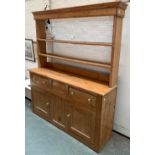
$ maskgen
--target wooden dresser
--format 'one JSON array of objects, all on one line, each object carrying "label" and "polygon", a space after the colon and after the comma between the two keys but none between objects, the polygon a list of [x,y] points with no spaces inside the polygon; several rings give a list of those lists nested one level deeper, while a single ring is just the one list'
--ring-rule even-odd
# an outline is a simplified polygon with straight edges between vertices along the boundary
[{"label": "wooden dresser", "polygon": [[[118,71],[121,39],[122,21],[127,4],[120,2],[110,2],[84,6],[68,8],[58,9],[43,11],[33,12],[34,18],[36,21],[37,49],[38,57],[38,68],[30,69],[30,73],[32,94],[32,109],[34,113],[45,119],[74,137],[97,152],[99,152],[103,145],[110,139],[112,132],[115,104],[116,100]],[[95,16],[113,16],[113,34],[112,42],[93,42],[81,41],[65,40],[47,39],[45,31],[45,22],[48,19],[67,18],[92,17]],[[54,43],[73,44],[96,46],[110,46],[112,50],[111,53],[111,62],[109,63],[86,60],[58,55],[48,52],[47,46],[47,42]],[[48,58],[56,59],[86,65],[94,66],[102,68],[106,68],[109,72],[99,72],[59,63],[53,61],[49,62]]]}]

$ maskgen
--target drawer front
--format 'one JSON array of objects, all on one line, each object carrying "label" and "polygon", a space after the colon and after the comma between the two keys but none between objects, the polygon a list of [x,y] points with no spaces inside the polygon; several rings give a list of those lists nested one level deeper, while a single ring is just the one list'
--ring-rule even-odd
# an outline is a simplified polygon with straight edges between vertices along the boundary
[{"label": "drawer front", "polygon": [[43,77],[33,74],[32,77],[32,84],[46,89],[50,89],[51,87],[51,80],[47,78]]},{"label": "drawer front", "polygon": [[68,85],[57,81],[53,81],[52,85],[53,91],[60,94],[67,95],[68,93]]},{"label": "drawer front", "polygon": [[96,97],[92,95],[87,93],[73,88],[69,88],[69,97],[73,100],[74,100],[76,104],[80,104],[80,105],[88,108],[93,109],[96,107]]}]

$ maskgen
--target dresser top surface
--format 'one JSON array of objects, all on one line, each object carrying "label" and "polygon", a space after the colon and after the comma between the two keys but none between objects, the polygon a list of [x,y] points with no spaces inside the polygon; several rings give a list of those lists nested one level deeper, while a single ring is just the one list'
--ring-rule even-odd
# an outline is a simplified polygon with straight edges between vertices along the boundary
[{"label": "dresser top surface", "polygon": [[113,87],[111,88],[106,85],[105,85],[102,83],[90,80],[91,79],[86,79],[82,77],[78,77],[78,76],[62,72],[49,69],[45,68],[34,68],[29,70],[31,73],[35,73],[35,74],[49,78],[57,81],[62,82],[69,85],[73,86],[77,88],[80,88],[93,93],[100,95],[104,95],[109,92],[116,87]]}]

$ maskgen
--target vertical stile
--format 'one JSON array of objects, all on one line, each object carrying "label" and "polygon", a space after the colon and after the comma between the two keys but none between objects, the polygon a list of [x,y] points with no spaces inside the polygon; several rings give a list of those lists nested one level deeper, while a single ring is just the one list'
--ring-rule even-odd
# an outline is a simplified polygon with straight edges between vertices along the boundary
[{"label": "vertical stile", "polygon": [[113,34],[112,43],[113,44],[112,47],[111,65],[111,70],[109,82],[109,86],[112,87],[116,85],[117,85],[118,73],[119,66],[120,50],[121,41],[122,25],[122,17],[115,15],[117,16],[114,16]]},{"label": "vertical stile", "polygon": [[[37,48],[38,62],[38,66],[41,67],[45,67],[47,63],[47,59],[44,57],[42,57],[38,54],[40,53],[44,53],[45,55],[46,51],[46,42],[39,42],[37,39]],[[45,20],[36,20],[36,37],[39,38],[44,38],[46,37],[45,30]]]}]

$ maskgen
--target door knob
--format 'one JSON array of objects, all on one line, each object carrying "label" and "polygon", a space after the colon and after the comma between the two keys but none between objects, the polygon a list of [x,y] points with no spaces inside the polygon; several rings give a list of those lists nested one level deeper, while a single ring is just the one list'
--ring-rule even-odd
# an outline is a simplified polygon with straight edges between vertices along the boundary
[{"label": "door knob", "polygon": [[47,102],[46,105],[47,107],[49,104],[49,102]]},{"label": "door knob", "polygon": [[71,115],[70,112],[69,114],[67,114],[68,119]]}]

